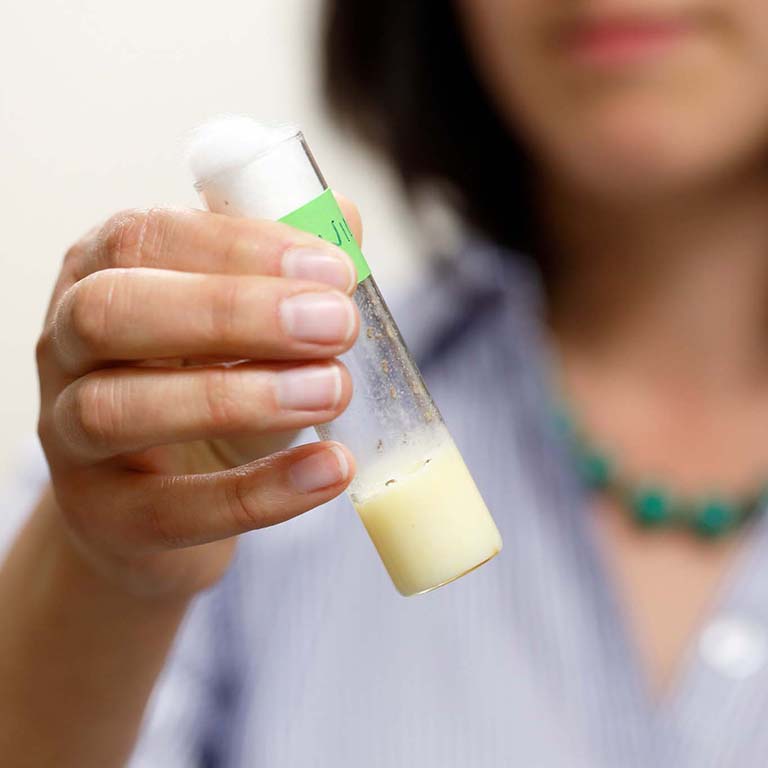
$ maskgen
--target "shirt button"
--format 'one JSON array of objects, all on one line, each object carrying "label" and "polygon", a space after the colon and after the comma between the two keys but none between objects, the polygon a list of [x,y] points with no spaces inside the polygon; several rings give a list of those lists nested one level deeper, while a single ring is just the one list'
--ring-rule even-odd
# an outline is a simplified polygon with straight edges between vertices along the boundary
[{"label": "shirt button", "polygon": [[699,651],[703,659],[713,668],[731,679],[744,679],[756,673],[765,663],[768,658],[768,644],[765,630],[759,625],[751,621],[732,617],[723,617],[712,622],[704,629],[699,641]]}]

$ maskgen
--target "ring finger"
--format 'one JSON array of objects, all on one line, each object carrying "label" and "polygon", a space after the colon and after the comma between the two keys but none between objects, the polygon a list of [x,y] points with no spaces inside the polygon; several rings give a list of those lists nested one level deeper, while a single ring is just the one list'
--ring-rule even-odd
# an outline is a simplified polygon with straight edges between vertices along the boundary
[{"label": "ring finger", "polygon": [[93,461],[169,443],[250,433],[266,433],[293,430],[331,420],[345,408],[351,398],[352,386],[348,371],[339,361],[292,366],[276,364],[267,366],[246,363],[230,366],[167,369],[151,368],[112,368],[91,373],[67,386],[56,401],[53,416],[57,432],[68,445],[69,451],[82,460]]}]

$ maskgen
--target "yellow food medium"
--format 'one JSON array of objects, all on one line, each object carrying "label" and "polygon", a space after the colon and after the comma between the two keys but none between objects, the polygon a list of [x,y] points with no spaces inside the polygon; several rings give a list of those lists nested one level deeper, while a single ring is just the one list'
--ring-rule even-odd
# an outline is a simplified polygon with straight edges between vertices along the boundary
[{"label": "yellow food medium", "polygon": [[410,457],[405,460],[402,472],[389,472],[388,478],[369,494],[355,499],[355,506],[393,582],[401,594],[408,596],[427,591],[457,578],[489,560],[501,550],[502,542],[499,532],[458,450],[449,437],[415,467]]}]

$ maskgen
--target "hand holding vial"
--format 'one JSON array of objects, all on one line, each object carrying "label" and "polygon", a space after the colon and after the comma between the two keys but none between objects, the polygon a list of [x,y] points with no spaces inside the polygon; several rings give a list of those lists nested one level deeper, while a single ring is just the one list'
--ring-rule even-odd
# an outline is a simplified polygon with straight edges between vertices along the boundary
[{"label": "hand holding vial", "polygon": [[[353,455],[339,443],[322,442],[282,451],[300,429],[331,420],[343,411],[353,392],[349,372],[336,358],[353,344],[359,329],[358,313],[350,296],[355,286],[353,264],[343,250],[281,223],[232,218],[204,211],[155,209],[123,212],[86,235],[69,250],[57,282],[37,351],[41,393],[40,437],[49,462],[56,502],[51,522],[77,558],[120,589],[143,596],[183,597],[215,583],[230,562],[237,534],[284,521],[330,500],[345,489],[355,470]],[[360,226],[354,207],[345,204],[351,226]]]}]

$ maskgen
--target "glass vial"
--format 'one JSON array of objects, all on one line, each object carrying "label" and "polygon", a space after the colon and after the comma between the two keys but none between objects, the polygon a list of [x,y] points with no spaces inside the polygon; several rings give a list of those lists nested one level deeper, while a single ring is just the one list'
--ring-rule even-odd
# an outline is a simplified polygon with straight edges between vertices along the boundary
[{"label": "glass vial", "polygon": [[334,439],[348,446],[356,458],[357,474],[347,490],[396,588],[405,596],[423,593],[454,580],[493,558],[502,548],[501,536],[402,339],[396,325],[301,132],[286,129],[273,131],[264,146],[209,178],[199,179],[196,186],[209,210],[232,216],[281,220],[337,243],[353,256],[360,280],[354,296],[362,325],[357,343],[341,358],[350,371],[355,390],[350,405],[339,418],[316,429],[321,439]]}]

